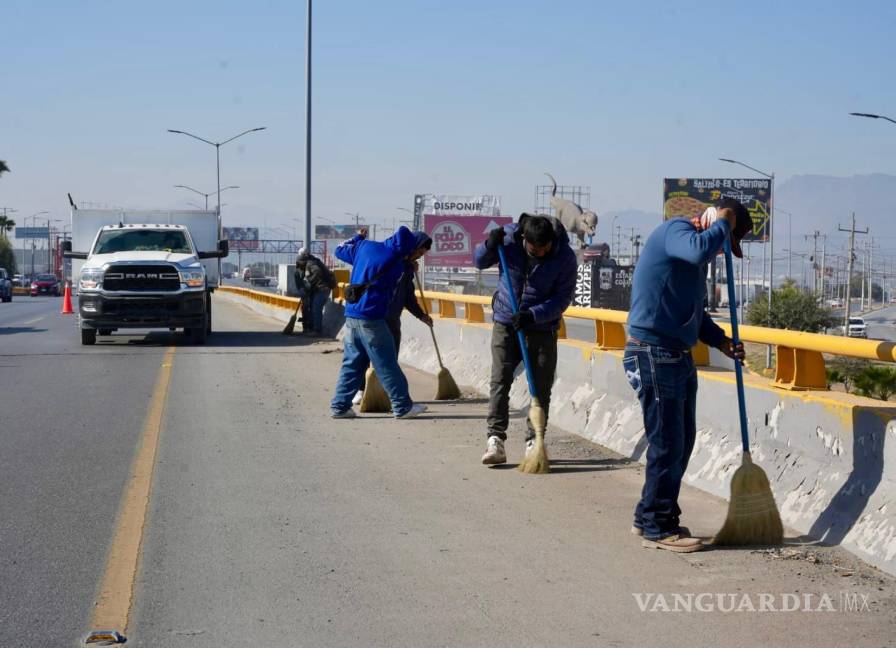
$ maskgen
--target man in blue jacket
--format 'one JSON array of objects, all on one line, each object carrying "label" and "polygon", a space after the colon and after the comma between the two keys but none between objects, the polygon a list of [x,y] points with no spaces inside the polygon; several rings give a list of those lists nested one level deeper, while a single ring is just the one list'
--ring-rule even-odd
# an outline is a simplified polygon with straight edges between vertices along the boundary
[{"label": "man in blue jacket", "polygon": [[407,381],[398,363],[395,343],[386,321],[386,317],[400,279],[405,269],[405,259],[417,248],[417,239],[407,227],[401,227],[394,235],[382,242],[366,241],[366,231],[362,230],[358,235],[336,248],[336,257],[352,266],[350,284],[363,284],[367,287],[359,301],[345,305],[346,331],[343,339],[344,357],[331,407],[332,417],[337,418],[353,418],[352,398],[364,385],[366,368],[371,364],[390,399],[394,416],[399,419],[415,418],[427,408],[411,401]]},{"label": "man in blue jacket", "polygon": [[[506,462],[504,445],[508,424],[509,394],[515,371],[522,361],[516,330],[524,332],[533,372],[536,393],[547,414],[557,359],[557,333],[561,316],[572,301],[577,273],[577,262],[566,231],[560,221],[549,216],[522,214],[518,223],[491,230],[488,240],[476,247],[475,258],[477,268],[484,269],[499,263],[498,246],[503,247],[509,272],[520,313],[513,313],[502,270],[493,300],[492,367],[490,389],[487,448],[481,462],[489,466]],[[534,446],[535,430],[528,424],[526,450],[527,455]]]},{"label": "man in blue jacket", "polygon": [[681,512],[678,503],[680,487],[695,442],[697,374],[690,350],[700,340],[739,361],[744,357],[742,344],[737,348],[704,310],[708,263],[721,251],[726,238],[730,238],[734,256],[742,257],[740,241],[752,228],[752,221],[745,207],[737,200],[725,198],[692,221],[684,218],[670,219],[654,230],[646,241],[633,276],[631,305],[627,325],[628,338],[623,361],[626,376],[641,404],[648,447],[644,487],[634,515],[633,534],[643,537],[641,545],[679,552],[699,551],[704,545],[679,524]]}]

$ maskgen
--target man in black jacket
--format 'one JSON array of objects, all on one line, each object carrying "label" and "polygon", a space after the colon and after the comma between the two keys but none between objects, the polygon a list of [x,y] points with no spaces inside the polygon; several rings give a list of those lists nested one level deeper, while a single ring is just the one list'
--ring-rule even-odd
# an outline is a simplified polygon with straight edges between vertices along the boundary
[{"label": "man in black jacket", "polygon": [[295,277],[297,289],[302,293],[304,332],[313,335],[323,335],[322,326],[323,308],[329,296],[331,290],[336,284],[335,276],[323,263],[320,259],[311,254],[303,247],[297,256]]}]

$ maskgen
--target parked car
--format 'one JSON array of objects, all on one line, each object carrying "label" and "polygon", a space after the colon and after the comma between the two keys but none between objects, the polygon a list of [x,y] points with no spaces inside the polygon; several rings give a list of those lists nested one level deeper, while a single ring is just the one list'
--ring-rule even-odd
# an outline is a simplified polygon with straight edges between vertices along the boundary
[{"label": "parked car", "polygon": [[51,295],[58,296],[61,294],[59,281],[55,275],[49,274],[38,274],[31,283],[31,296],[34,297],[40,295]]},{"label": "parked car", "polygon": [[844,308],[844,303],[842,299],[835,298],[828,300],[828,306],[831,308]]},{"label": "parked car", "polygon": [[12,283],[13,287],[22,287],[26,284],[22,274],[14,274],[12,278]]},{"label": "parked car", "polygon": [[3,302],[10,302],[12,299],[12,282],[6,269],[0,267],[0,299]]},{"label": "parked car", "polygon": [[863,317],[849,317],[846,333],[847,337],[854,337],[867,338],[867,327]]}]

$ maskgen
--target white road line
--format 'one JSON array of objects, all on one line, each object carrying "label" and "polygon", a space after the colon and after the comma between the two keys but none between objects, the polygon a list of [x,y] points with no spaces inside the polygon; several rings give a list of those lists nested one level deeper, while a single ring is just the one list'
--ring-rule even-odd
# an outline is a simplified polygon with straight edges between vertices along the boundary
[{"label": "white road line", "polygon": [[44,319],[44,316],[26,321],[23,325],[28,325],[36,323]]}]

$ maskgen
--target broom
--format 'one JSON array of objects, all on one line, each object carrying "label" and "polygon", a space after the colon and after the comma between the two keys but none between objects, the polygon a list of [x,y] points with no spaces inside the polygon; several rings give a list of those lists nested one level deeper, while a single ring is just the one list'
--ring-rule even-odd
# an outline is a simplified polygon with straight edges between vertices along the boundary
[{"label": "broom", "polygon": [[[524,334],[522,330],[518,330],[517,334],[522,356],[531,399],[529,411],[529,420],[536,434],[534,448],[520,463],[517,467],[519,471],[530,474],[543,474],[549,472],[549,463],[544,442],[544,438],[546,423],[546,414],[540,403],[535,390],[535,385],[528,351]],[[515,314],[519,311],[516,298],[508,271],[503,246],[497,246],[502,273],[506,282],[511,307]]]},{"label": "broom", "polygon": [[360,412],[365,413],[387,413],[391,411],[391,402],[388,396],[377,377],[372,366],[367,369],[365,377],[365,386],[359,408]]},{"label": "broom", "polygon": [[[443,364],[434,332],[434,328],[429,326],[440,369],[437,375],[437,389],[435,400],[439,401],[446,400],[455,400],[461,398],[461,392],[451,374]],[[428,317],[429,314],[419,277],[415,271],[415,278],[417,282],[424,311]]]},{"label": "broom", "polygon": [[297,321],[305,321],[301,318],[297,319],[299,311],[302,306],[302,302],[303,301],[299,300],[295,313],[293,314],[284,328],[281,334],[288,335],[292,335],[294,332],[295,325]]},{"label": "broom", "polygon": [[[717,545],[775,545],[783,543],[783,527],[767,477],[762,468],[753,463],[749,449],[748,429],[741,362],[735,358],[735,368],[740,424],[743,448],[742,463],[732,477],[730,503],[725,523],[712,542]],[[726,240],[724,245],[732,336],[735,347],[740,343],[734,287],[734,277],[730,241]]]}]

